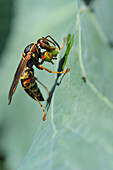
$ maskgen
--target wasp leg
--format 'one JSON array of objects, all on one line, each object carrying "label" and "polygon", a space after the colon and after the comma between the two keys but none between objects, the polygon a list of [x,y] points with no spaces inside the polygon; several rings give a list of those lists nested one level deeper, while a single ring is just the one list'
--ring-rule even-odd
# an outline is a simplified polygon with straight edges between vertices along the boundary
[{"label": "wasp leg", "polygon": [[65,71],[58,72],[52,71],[46,68],[41,65],[40,65],[37,67],[41,70],[43,70],[43,69],[49,72],[50,73],[55,73],[60,74],[69,72],[71,70],[69,68],[65,69],[67,70]]},{"label": "wasp leg", "polygon": [[49,96],[49,91],[46,86],[35,77],[35,80],[39,83],[44,87],[48,94]]},{"label": "wasp leg", "polygon": [[35,94],[30,88],[26,87],[34,96],[34,97],[41,107],[42,110],[44,115],[42,120],[45,121],[46,117],[46,114],[44,109],[42,105],[35,95]]}]

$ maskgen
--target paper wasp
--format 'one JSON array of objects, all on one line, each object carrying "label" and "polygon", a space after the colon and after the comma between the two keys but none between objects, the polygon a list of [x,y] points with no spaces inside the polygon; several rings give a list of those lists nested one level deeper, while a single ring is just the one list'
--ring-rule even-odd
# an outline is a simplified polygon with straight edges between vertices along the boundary
[{"label": "paper wasp", "polygon": [[[55,72],[48,69],[42,66],[45,60],[46,61],[51,63],[54,64],[52,60],[56,60],[57,55],[59,52],[63,47],[65,43],[65,40],[60,48],[59,44],[49,35],[48,36],[40,38],[36,43],[32,43],[27,46],[24,50],[21,60],[17,68],[12,84],[10,88],[8,99],[9,99],[9,103],[8,104],[10,105],[12,98],[13,95],[17,87],[20,78],[22,86],[28,95],[37,101],[40,105],[42,109],[44,116],[43,115],[43,120],[45,120],[46,116],[44,109],[40,101],[44,101],[44,99],[42,94],[39,89],[36,81],[37,81],[48,91],[46,87],[35,77],[34,76],[34,71],[33,66],[35,65],[37,69],[43,70],[43,69],[49,72],[50,73],[59,73],[57,74],[67,73],[69,70],[69,68],[66,69],[66,71],[59,72]],[[52,44],[53,44],[53,46],[49,45]],[[57,45],[57,49],[56,47]]]}]

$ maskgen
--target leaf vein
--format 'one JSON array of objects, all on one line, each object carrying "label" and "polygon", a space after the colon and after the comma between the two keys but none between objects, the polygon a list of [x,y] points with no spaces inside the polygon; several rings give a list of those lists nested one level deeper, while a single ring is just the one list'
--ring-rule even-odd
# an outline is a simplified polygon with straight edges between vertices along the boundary
[{"label": "leaf vein", "polygon": [[113,104],[107,97],[100,93],[98,89],[93,85],[87,77],[84,65],[83,66],[82,53],[81,38],[81,32],[80,17],[82,11],[83,13],[83,9],[81,8],[78,13],[77,18],[77,25],[79,29],[79,61],[81,69],[83,76],[84,77],[86,77],[88,86],[92,89],[93,93],[94,91],[96,95],[107,105],[113,110]]}]

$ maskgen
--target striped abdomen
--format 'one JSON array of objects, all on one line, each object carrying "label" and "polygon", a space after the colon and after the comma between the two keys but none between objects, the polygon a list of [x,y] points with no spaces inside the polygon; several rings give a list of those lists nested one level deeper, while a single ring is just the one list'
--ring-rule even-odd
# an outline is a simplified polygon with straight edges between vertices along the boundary
[{"label": "striped abdomen", "polygon": [[21,82],[22,86],[26,92],[29,96],[36,100],[36,98],[40,101],[44,101],[44,99],[41,92],[40,91],[40,90],[37,85],[36,80],[34,76],[34,72],[33,68],[29,68],[27,66],[21,76]]}]

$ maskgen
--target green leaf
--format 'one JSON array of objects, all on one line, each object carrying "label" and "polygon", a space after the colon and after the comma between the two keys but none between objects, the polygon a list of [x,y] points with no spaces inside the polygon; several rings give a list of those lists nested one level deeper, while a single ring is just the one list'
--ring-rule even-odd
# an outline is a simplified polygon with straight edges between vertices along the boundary
[{"label": "green leaf", "polygon": [[[101,1],[93,1],[93,8],[95,12],[91,12],[90,7],[86,7],[83,1],[78,0],[79,5],[78,9],[78,13],[76,17],[76,23],[74,33],[68,35],[67,41],[67,48],[65,52],[66,56],[64,64],[65,68],[70,67],[70,72],[65,75],[59,87],[55,87],[55,92],[52,97],[51,107],[49,108],[47,118],[45,122],[42,122],[35,136],[29,151],[24,160],[18,169],[19,170],[35,170],[39,169],[44,170],[64,170],[68,169],[87,170],[94,170],[113,169],[113,77],[113,51],[111,46],[109,46],[109,41],[113,43],[113,36],[108,36],[113,34],[111,29],[113,25],[111,21],[109,23],[108,18],[113,17],[113,2],[109,0],[106,2],[105,0]],[[71,45],[68,46],[69,41],[72,41]],[[103,18],[103,20],[99,19]]]},{"label": "green leaf", "polygon": [[65,53],[63,57],[64,61],[62,67],[63,70],[66,64],[69,53],[73,45],[74,39],[74,33],[71,38],[71,34],[68,34],[67,38],[66,49]]}]

